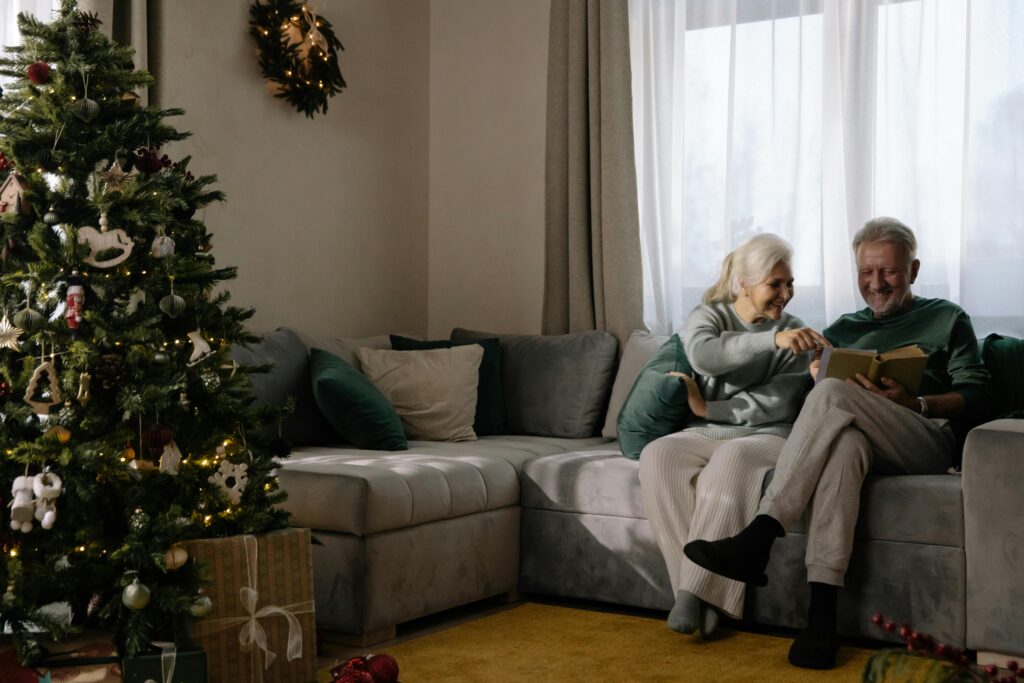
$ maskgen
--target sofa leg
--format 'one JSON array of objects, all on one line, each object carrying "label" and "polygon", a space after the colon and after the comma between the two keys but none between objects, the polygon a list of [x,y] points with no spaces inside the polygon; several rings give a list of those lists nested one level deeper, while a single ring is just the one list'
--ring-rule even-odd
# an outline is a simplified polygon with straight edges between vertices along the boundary
[{"label": "sofa leg", "polygon": [[396,625],[391,626],[359,634],[352,634],[326,629],[320,629],[320,637],[321,641],[328,644],[363,648],[395,639],[396,635]]}]

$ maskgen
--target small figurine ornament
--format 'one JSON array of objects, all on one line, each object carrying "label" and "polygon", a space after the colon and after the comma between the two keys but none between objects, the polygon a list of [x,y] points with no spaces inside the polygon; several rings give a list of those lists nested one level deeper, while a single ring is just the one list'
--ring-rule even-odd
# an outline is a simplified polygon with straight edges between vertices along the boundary
[{"label": "small figurine ornament", "polygon": [[65,311],[65,318],[72,337],[77,338],[80,332],[80,325],[83,318],[83,311],[85,296],[84,283],[81,277],[79,277],[76,270],[68,279],[67,296]]},{"label": "small figurine ornament", "polygon": [[32,530],[35,504],[33,498],[33,490],[34,478],[26,475],[16,477],[12,486],[11,519],[10,526],[12,530],[27,533]]},{"label": "small figurine ornament", "polygon": [[52,528],[57,518],[57,513],[55,501],[62,491],[62,480],[53,472],[43,472],[36,475],[33,480],[33,491],[36,497],[35,518],[40,521],[42,528],[48,530]]}]

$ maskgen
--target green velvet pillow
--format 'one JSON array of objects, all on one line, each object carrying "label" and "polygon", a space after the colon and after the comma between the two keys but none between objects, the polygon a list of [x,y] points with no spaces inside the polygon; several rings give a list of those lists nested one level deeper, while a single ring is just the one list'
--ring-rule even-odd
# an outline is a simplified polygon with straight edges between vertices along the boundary
[{"label": "green velvet pillow", "polygon": [[651,441],[681,429],[691,414],[688,406],[686,385],[678,377],[665,375],[672,370],[692,375],[693,371],[686,359],[682,343],[678,334],[674,334],[642,368],[627,397],[619,414],[617,425],[617,434],[623,455],[632,459],[639,459],[642,450]]},{"label": "green velvet pillow", "polygon": [[501,371],[501,351],[498,338],[494,338],[471,341],[455,341],[441,340],[423,341],[396,335],[390,335],[392,350],[405,351],[448,348],[470,344],[477,344],[483,347],[483,356],[479,369],[479,378],[477,388],[477,399],[473,427],[477,436],[507,434],[504,396]]},{"label": "green velvet pillow", "polygon": [[315,400],[321,412],[337,433],[347,442],[359,448],[390,451],[407,450],[408,446],[403,427],[399,417],[389,402],[370,380],[343,360],[323,350],[315,348],[310,351],[310,369]]},{"label": "green velvet pillow", "polygon": [[982,358],[991,376],[990,383],[991,413],[995,418],[1012,417],[1024,417],[1024,384],[1020,383],[1024,375],[1024,340],[1008,337],[1003,337],[997,334],[990,334],[984,341],[982,348]]}]

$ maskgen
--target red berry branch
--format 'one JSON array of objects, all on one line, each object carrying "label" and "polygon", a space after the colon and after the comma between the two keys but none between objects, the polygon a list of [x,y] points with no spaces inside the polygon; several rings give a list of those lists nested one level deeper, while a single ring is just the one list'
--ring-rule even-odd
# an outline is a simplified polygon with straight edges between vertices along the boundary
[{"label": "red berry branch", "polygon": [[1014,683],[1019,679],[1024,679],[1024,668],[1021,668],[1018,662],[1012,660],[1007,663],[1008,674],[1002,676],[1000,668],[992,663],[982,668],[974,665],[964,650],[939,642],[931,636],[914,630],[909,624],[898,625],[880,613],[875,613],[871,619],[872,623],[890,633],[897,632],[906,645],[906,650],[928,657],[952,663],[971,680],[981,683]]}]

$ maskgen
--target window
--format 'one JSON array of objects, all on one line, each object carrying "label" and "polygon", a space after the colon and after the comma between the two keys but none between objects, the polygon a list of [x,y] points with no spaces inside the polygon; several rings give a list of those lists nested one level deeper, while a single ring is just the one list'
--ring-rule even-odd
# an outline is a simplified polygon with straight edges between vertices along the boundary
[{"label": "window", "polygon": [[933,0],[843,3],[790,0],[675,2],[630,0],[635,140],[644,272],[645,321],[652,330],[665,333],[679,329],[702,293],[716,278],[723,255],[758,230],[779,233],[794,245],[797,295],[790,309],[816,328],[863,305],[855,288],[850,239],[863,222],[874,215],[894,215],[915,229],[920,242],[921,274],[914,292],[956,300],[972,314],[979,335],[991,330],[1024,335],[1024,300],[1007,294],[1024,290],[1024,226],[1013,205],[1024,184],[1024,9],[1012,0]]}]

